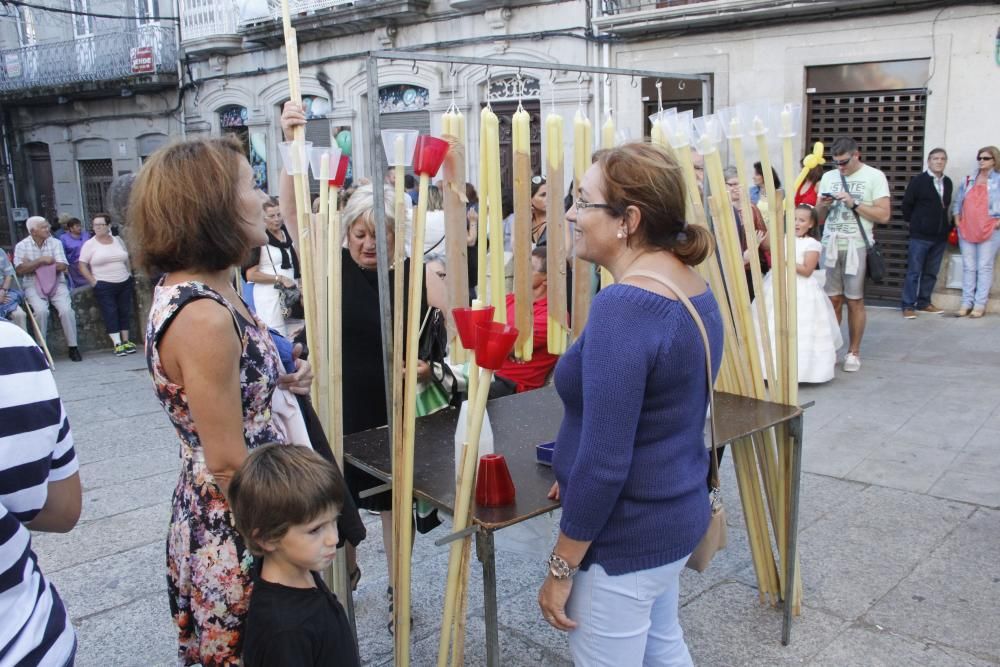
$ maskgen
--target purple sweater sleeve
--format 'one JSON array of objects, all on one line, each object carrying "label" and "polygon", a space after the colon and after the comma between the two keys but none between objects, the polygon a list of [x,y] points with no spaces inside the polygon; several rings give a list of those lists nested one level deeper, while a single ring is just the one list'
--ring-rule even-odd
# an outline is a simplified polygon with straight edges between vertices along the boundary
[{"label": "purple sweater sleeve", "polygon": [[597,297],[589,314],[582,351],[582,369],[583,418],[578,452],[563,494],[562,532],[573,540],[593,541],[606,524],[629,475],[638,423],[643,406],[647,377],[656,352],[649,344],[650,337],[635,329],[635,321],[648,321],[640,316],[638,304],[628,301]]}]

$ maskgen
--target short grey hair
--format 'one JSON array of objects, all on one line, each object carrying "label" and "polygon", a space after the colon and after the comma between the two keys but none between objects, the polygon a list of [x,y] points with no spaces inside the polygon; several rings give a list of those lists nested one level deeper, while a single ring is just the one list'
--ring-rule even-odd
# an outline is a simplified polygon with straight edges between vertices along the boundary
[{"label": "short grey hair", "polygon": [[739,174],[738,169],[734,166],[728,166],[723,170],[724,179],[729,180],[734,178],[738,178]]},{"label": "short grey hair", "polygon": [[[359,187],[351,194],[341,214],[344,235],[346,235],[355,222],[362,221],[371,231],[375,231],[374,200],[372,184],[367,184]],[[383,188],[383,193],[386,227],[396,233],[407,231],[405,220],[398,224],[394,217],[394,187]]]},{"label": "short grey hair", "polygon": [[26,221],[26,227],[29,233],[33,231],[37,228],[44,225],[49,225],[48,220],[41,216],[30,216]]}]

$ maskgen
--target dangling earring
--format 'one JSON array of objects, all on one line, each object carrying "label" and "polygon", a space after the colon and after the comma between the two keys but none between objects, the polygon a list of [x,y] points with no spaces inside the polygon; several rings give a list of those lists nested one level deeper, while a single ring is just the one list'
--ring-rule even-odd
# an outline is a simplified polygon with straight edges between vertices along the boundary
[{"label": "dangling earring", "polygon": [[619,229],[619,230],[615,236],[619,239],[625,239],[626,237],[624,230]]}]

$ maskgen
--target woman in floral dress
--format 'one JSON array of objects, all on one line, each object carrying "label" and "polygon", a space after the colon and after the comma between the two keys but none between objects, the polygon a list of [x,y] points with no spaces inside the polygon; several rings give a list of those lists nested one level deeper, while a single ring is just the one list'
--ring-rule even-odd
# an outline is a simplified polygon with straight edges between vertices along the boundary
[{"label": "woman in floral dress", "polygon": [[270,410],[272,394],[280,382],[301,394],[307,391],[311,375],[304,361],[295,375],[279,376],[279,358],[265,326],[251,314],[232,286],[232,267],[240,265],[252,248],[266,243],[262,206],[267,197],[254,187],[253,174],[239,143],[225,139],[204,139],[176,143],[153,154],[136,179],[129,210],[141,263],[148,269],[166,273],[155,289],[146,335],[147,364],[158,396],[180,438],[181,472],[175,491],[167,546],[168,586],[171,610],[179,635],[179,664],[239,665],[243,622],[250,598],[252,557],[234,528],[226,494],[231,477],[253,447],[282,439],[272,424]]}]

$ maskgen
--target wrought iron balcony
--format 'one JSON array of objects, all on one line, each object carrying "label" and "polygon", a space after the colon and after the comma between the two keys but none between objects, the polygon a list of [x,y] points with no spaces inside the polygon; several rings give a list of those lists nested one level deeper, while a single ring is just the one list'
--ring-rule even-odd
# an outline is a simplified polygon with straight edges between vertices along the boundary
[{"label": "wrought iron balcony", "polygon": [[604,15],[613,15],[622,13],[635,12],[652,9],[661,9],[672,8],[715,1],[716,0],[602,0],[602,10]]},{"label": "wrought iron balcony", "polygon": [[[279,45],[283,40],[281,20],[281,0],[180,0],[181,43],[188,54],[233,53],[241,51],[243,39],[272,46]],[[388,22],[403,25],[423,20],[431,0],[288,0],[292,21],[298,32],[300,42],[311,39],[355,33],[384,25]]]},{"label": "wrought iron balcony", "polygon": [[[241,22],[246,25],[274,19],[280,20],[282,16],[281,2],[275,0],[253,0],[247,3]],[[302,14],[330,9],[338,7],[349,6],[356,4],[356,0],[289,0],[289,9],[292,17]]]},{"label": "wrought iron balcony", "polygon": [[150,24],[130,30],[98,34],[69,41],[39,44],[26,47],[0,50],[0,95],[25,97],[25,93],[41,96],[80,91],[98,91],[117,83],[133,88],[147,86],[162,87],[176,82],[177,54],[173,27]]}]

